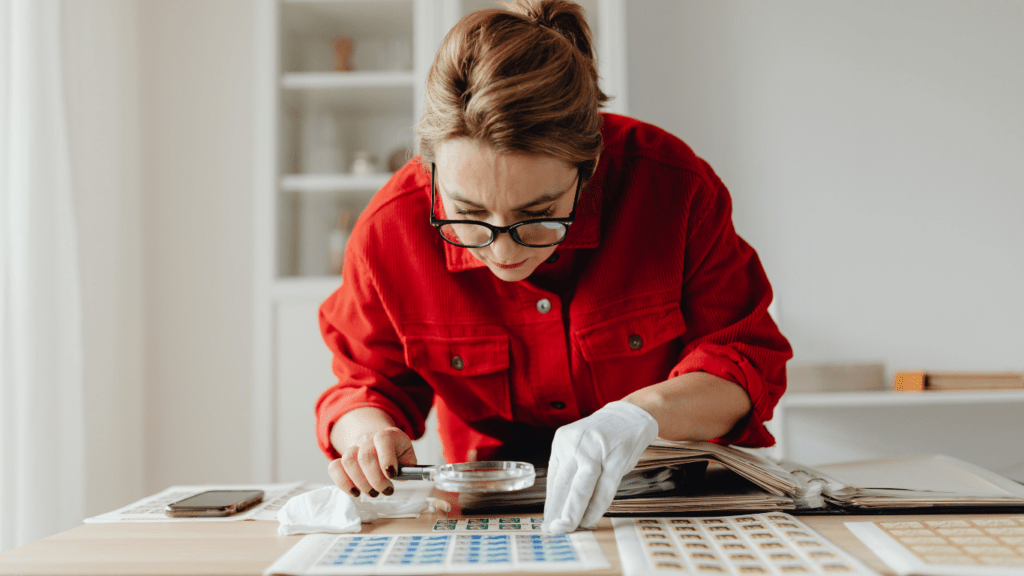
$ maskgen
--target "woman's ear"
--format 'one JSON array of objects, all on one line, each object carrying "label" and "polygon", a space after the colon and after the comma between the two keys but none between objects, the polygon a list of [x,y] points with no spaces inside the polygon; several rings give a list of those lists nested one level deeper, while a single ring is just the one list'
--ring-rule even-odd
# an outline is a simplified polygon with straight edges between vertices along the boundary
[{"label": "woman's ear", "polygon": [[596,172],[597,167],[600,161],[601,153],[599,152],[597,156],[593,161],[593,164],[589,174],[587,176],[583,183],[583,188],[587,185],[593,177]]}]

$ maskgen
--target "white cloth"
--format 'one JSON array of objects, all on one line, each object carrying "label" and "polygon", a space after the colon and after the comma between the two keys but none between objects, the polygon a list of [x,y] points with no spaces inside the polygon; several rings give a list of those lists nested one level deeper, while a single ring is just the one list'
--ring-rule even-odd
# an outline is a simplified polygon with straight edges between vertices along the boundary
[{"label": "white cloth", "polygon": [[[279,534],[284,535],[319,533],[339,533],[360,532],[362,519],[355,502],[351,497],[343,493],[335,485],[307,492],[291,498],[278,512]],[[365,521],[369,522],[376,519],[375,515]]]},{"label": "white cloth", "polygon": [[543,530],[557,534],[572,532],[578,527],[593,528],[611,504],[623,476],[635,466],[643,452],[658,436],[658,422],[644,409],[625,401],[617,401],[608,404],[588,417],[561,427],[555,433],[547,475]]},{"label": "white cloth", "polygon": [[360,532],[362,523],[370,523],[382,515],[417,514],[428,508],[428,500],[423,498],[404,500],[383,498],[372,501],[355,500],[335,486],[330,486],[301,494],[290,499],[278,513],[279,534],[284,535],[323,533],[341,533]]}]

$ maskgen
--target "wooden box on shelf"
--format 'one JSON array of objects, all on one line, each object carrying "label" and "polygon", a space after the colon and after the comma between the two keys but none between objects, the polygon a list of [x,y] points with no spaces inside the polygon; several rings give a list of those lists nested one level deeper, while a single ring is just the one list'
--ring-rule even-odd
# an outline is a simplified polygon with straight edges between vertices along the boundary
[{"label": "wooden box on shelf", "polygon": [[1024,389],[1024,374],[1009,372],[897,372],[894,378],[893,389],[899,391],[950,390]]}]

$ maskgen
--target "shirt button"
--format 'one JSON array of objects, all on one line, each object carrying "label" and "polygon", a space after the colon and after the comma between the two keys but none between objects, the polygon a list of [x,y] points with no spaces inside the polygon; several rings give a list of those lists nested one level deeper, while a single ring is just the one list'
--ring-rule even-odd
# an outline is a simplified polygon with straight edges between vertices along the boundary
[{"label": "shirt button", "polygon": [[561,410],[566,408],[566,404],[563,402],[559,401],[555,401],[550,403],[551,407],[557,410]]},{"label": "shirt button", "polygon": [[638,335],[634,334],[629,337],[628,342],[629,347],[633,350],[638,350],[642,348],[643,344],[643,339]]},{"label": "shirt button", "polygon": [[546,260],[547,263],[552,263],[557,262],[561,255],[557,252],[553,252]]},{"label": "shirt button", "polygon": [[536,306],[538,311],[543,314],[548,313],[551,309],[551,302],[546,298],[538,301]]},{"label": "shirt button", "polygon": [[456,355],[451,358],[451,367],[457,370],[461,370],[464,368],[465,364],[462,358]]}]

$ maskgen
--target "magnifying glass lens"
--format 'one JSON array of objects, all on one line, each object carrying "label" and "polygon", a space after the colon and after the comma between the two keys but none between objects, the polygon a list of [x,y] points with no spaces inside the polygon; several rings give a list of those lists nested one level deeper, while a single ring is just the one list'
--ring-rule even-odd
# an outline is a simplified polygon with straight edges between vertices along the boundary
[{"label": "magnifying glass lens", "polygon": [[435,485],[439,490],[464,493],[473,492],[496,492],[520,490],[532,486],[535,479],[535,470],[531,463],[519,462],[497,461],[482,461],[445,465],[438,467],[435,476]]},{"label": "magnifying glass lens", "polygon": [[442,491],[464,493],[504,492],[524,489],[534,485],[536,474],[533,465],[525,462],[499,461],[478,461],[437,466],[415,467],[402,467],[396,480],[411,479],[422,479],[433,480],[436,488]]}]

